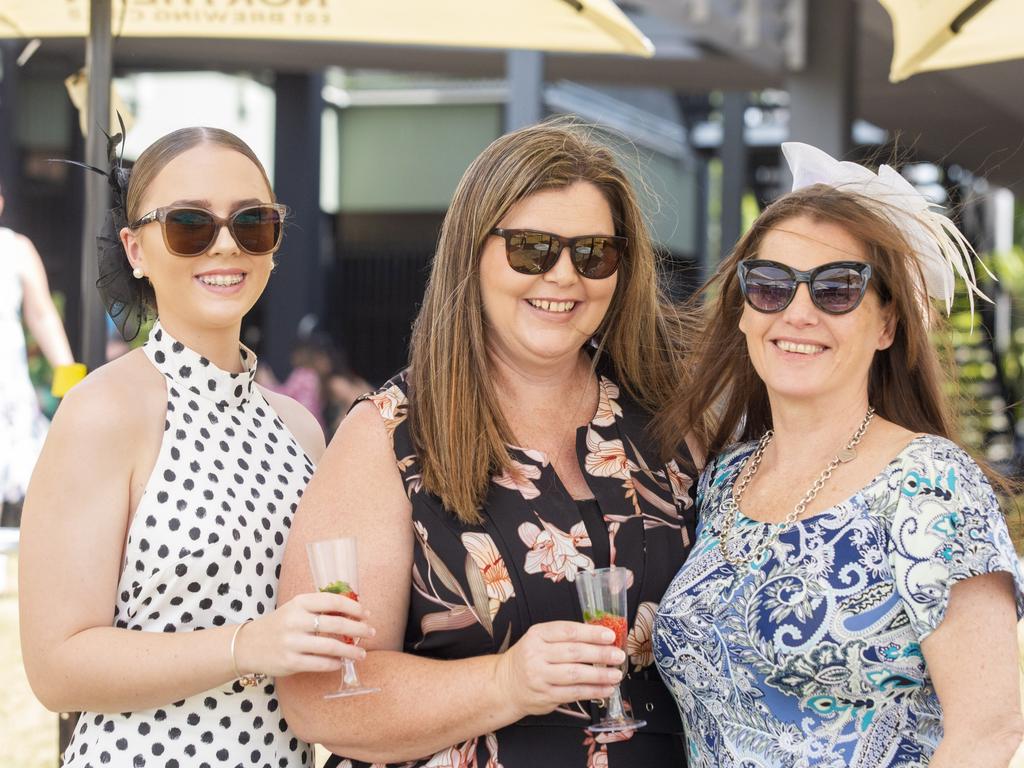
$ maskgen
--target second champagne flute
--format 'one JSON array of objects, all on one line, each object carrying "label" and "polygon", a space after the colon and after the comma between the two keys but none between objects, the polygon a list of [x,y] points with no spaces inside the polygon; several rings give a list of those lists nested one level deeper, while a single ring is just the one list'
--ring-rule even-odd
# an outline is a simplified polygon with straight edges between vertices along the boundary
[{"label": "second champagne flute", "polygon": [[[606,568],[578,572],[575,582],[585,622],[594,625],[605,626],[615,632],[616,644],[625,654],[628,629],[627,592],[631,573],[628,568]],[[598,733],[635,730],[646,725],[646,721],[634,719],[625,713],[627,703],[621,693],[620,684],[616,685],[608,701],[606,717],[586,728],[587,732]],[[628,652],[623,668],[628,667]]]},{"label": "second champagne flute", "polygon": [[[358,602],[358,568],[356,538],[338,538],[307,543],[307,552],[315,586],[318,591],[340,594]],[[358,679],[353,659],[345,658],[341,685],[338,690],[324,695],[324,699],[330,699],[379,692],[380,688],[363,686]],[[342,642],[358,644],[358,639],[342,636]]]}]

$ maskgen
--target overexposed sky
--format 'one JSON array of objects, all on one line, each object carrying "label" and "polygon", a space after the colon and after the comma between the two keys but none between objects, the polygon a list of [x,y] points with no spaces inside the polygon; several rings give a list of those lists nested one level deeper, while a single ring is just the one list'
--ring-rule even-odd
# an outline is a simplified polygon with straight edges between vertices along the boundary
[{"label": "overexposed sky", "polygon": [[272,89],[249,78],[213,72],[178,72],[174,73],[143,73],[115,79],[115,87],[134,117],[134,125],[129,129],[125,145],[125,158],[134,159],[149,145],[162,136],[178,128],[199,125],[221,128],[236,134],[249,144],[263,163],[272,182],[274,178],[275,97]]}]

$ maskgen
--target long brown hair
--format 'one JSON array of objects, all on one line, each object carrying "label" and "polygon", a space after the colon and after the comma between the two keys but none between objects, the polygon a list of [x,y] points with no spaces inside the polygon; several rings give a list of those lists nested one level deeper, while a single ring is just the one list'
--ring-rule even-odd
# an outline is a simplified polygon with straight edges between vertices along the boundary
[{"label": "long brown hair", "polygon": [[484,240],[514,204],[537,192],[587,182],[600,189],[610,205],[617,234],[629,237],[611,304],[596,334],[600,351],[608,351],[620,383],[637,402],[653,413],[673,390],[682,371],[682,322],[659,285],[655,254],[633,187],[611,150],[594,136],[594,129],[563,118],[514,131],[496,140],[473,161],[460,181],[443,224],[424,300],[412,332],[409,379],[410,395],[409,425],[421,464],[424,489],[440,497],[446,507],[464,522],[476,522],[492,475],[512,466],[507,446],[514,442],[492,380],[482,307],[479,264]]},{"label": "long brown hair", "polygon": [[872,268],[871,286],[884,304],[892,307],[895,324],[893,345],[875,353],[869,373],[868,396],[878,415],[909,430],[955,439],[955,422],[944,389],[944,364],[930,340],[929,329],[935,330],[942,322],[922,291],[923,279],[917,260],[899,228],[869,202],[856,194],[824,185],[814,185],[783,196],[767,207],[697,295],[703,294],[716,296],[704,308],[703,329],[691,348],[690,380],[664,408],[657,423],[657,435],[664,450],[671,450],[680,435],[692,429],[712,456],[734,441],[757,439],[773,426],[766,387],[752,366],[739,324],[744,302],[736,272],[737,263],[754,257],[765,235],[785,221],[802,217],[837,224],[865,245]]}]

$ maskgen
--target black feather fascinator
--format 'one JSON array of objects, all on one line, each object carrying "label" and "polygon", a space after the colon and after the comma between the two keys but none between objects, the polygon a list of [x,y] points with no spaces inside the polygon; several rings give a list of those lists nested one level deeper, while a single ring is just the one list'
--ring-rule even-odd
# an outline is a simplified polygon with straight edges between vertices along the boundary
[{"label": "black feather fascinator", "polygon": [[108,170],[73,161],[66,162],[100,174],[107,178],[111,193],[111,204],[96,240],[98,269],[97,287],[106,310],[124,340],[130,342],[137,337],[142,326],[155,307],[155,298],[151,284],[146,278],[137,279],[133,275],[133,271],[120,238],[121,229],[128,226],[126,202],[130,171],[123,166],[125,127],[123,121],[118,114],[120,132],[112,136],[108,135]]}]

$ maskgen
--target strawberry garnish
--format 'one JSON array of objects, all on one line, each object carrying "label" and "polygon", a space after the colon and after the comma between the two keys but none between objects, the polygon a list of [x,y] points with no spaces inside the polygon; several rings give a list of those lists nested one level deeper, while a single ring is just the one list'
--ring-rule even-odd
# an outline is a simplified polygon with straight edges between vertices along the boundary
[{"label": "strawberry garnish", "polygon": [[614,632],[616,644],[621,648],[625,648],[625,643],[628,632],[627,618],[604,611],[597,611],[595,612],[584,612],[584,619],[587,624],[606,627]]},{"label": "strawberry garnish", "polygon": [[346,581],[339,580],[331,583],[321,588],[319,591],[342,595],[348,597],[353,600],[358,601],[358,595]]}]

